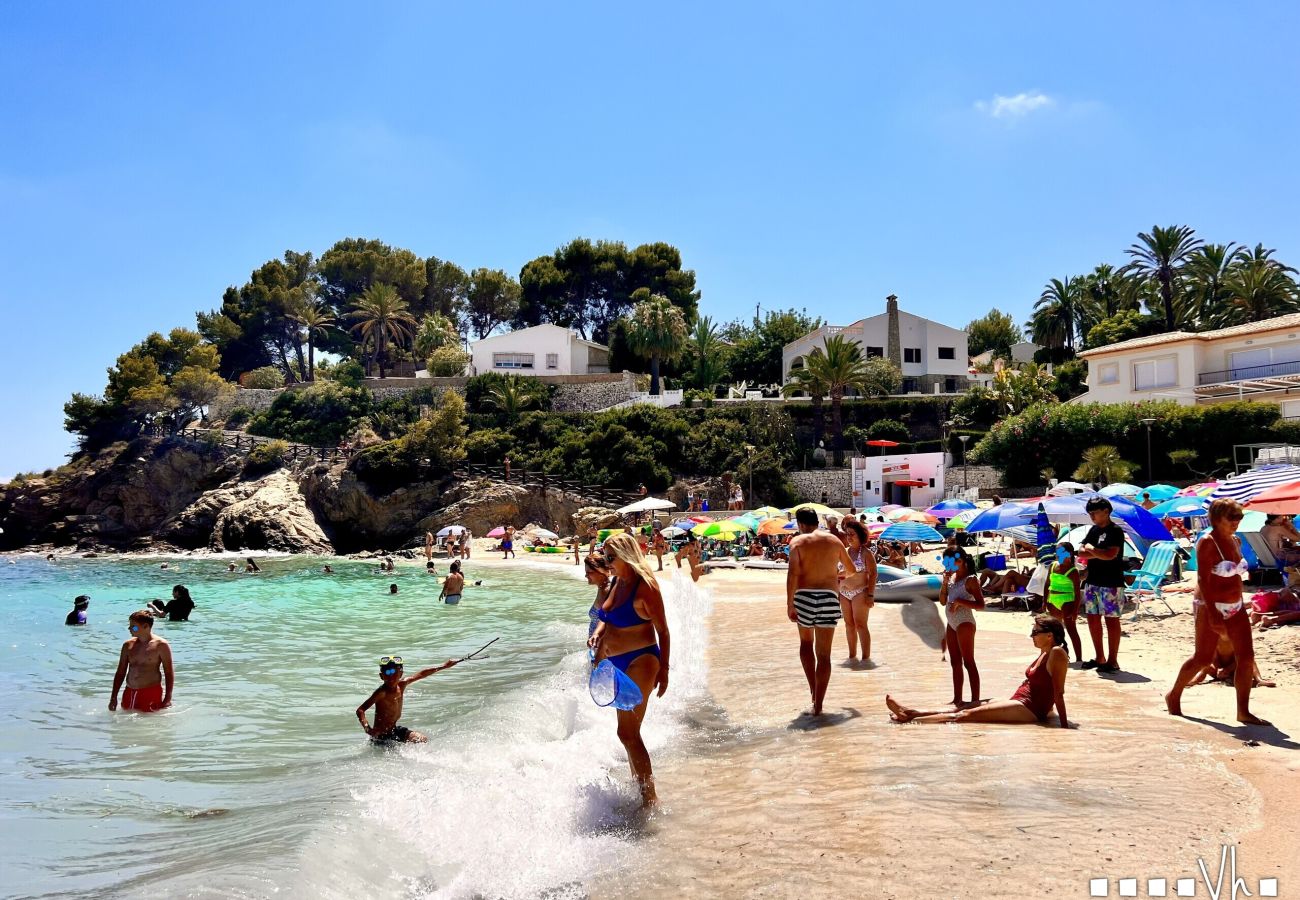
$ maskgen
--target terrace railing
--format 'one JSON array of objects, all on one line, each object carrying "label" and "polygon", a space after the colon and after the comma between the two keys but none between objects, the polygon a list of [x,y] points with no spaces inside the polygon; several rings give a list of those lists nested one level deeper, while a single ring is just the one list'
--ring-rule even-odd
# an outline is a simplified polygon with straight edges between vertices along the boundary
[{"label": "terrace railing", "polygon": [[1238,367],[1226,370],[1211,371],[1197,374],[1198,386],[1221,384],[1243,381],[1300,375],[1300,361],[1296,361],[1257,366]]}]

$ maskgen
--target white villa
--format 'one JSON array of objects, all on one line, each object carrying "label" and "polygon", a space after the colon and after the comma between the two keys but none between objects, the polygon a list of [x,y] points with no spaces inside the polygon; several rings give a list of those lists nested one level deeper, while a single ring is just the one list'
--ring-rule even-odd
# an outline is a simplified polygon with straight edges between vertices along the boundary
[{"label": "white villa", "polygon": [[1137,338],[1081,352],[1088,365],[1088,392],[1073,402],[1119,403],[1155,399],[1171,399],[1187,406],[1241,399],[1279,403],[1283,417],[1300,417],[1300,313],[1201,333],[1174,332]]},{"label": "white villa", "polygon": [[469,375],[478,375],[493,372],[541,376],[565,376],[609,373],[609,347],[582,338],[572,330],[551,324],[543,324],[489,337],[470,344],[471,361]]},{"label": "white villa", "polygon": [[833,335],[843,334],[861,346],[864,356],[883,356],[893,360],[903,375],[901,394],[952,394],[964,392],[969,388],[967,333],[898,309],[897,297],[889,295],[886,312],[843,326],[824,326],[786,345],[783,351],[782,380],[788,382],[792,371],[803,367],[807,355]]}]

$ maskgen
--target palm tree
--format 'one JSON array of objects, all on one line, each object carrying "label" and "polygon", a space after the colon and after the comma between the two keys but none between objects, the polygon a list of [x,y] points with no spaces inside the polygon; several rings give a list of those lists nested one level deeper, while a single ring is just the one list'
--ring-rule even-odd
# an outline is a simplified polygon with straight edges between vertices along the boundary
[{"label": "palm tree", "polygon": [[486,403],[504,414],[510,424],[517,422],[522,411],[534,405],[538,398],[517,375],[512,374],[505,377],[500,384],[490,390],[484,398]]},{"label": "palm tree", "polygon": [[1223,244],[1204,244],[1189,257],[1184,267],[1184,273],[1186,277],[1185,288],[1178,311],[1178,317],[1185,327],[1194,322],[1199,327],[1206,327],[1220,315],[1229,298],[1225,284],[1234,266],[1238,263],[1243,248],[1234,243]]},{"label": "palm tree", "polygon": [[824,346],[816,349],[808,357],[806,366],[824,386],[831,403],[835,466],[843,465],[843,437],[842,404],[846,391],[853,389],[864,390],[869,374],[859,345],[839,333],[826,339]]},{"label": "palm tree", "polygon": [[722,379],[724,373],[721,358],[723,351],[723,344],[718,335],[718,329],[709,316],[702,316],[697,319],[688,340],[689,354],[694,363],[693,380],[697,389],[710,390]]},{"label": "palm tree", "polygon": [[1029,327],[1034,341],[1049,347],[1066,347],[1074,349],[1084,314],[1082,298],[1083,282],[1079,277],[1053,279],[1047,284],[1035,305]]},{"label": "palm tree", "polygon": [[1181,278],[1181,269],[1188,259],[1203,242],[1195,236],[1194,230],[1187,226],[1153,227],[1150,233],[1139,233],[1137,241],[1125,252],[1134,259],[1122,270],[1158,283],[1167,332],[1175,330],[1175,303],[1176,287]]},{"label": "palm tree", "polygon": [[1099,445],[1087,449],[1083,454],[1080,464],[1073,474],[1075,478],[1085,482],[1107,484],[1127,481],[1132,474],[1134,468],[1133,464],[1123,459],[1116,447],[1109,445]]},{"label": "palm tree", "polygon": [[412,339],[416,323],[405,300],[401,298],[393,286],[382,283],[376,283],[367,288],[354,305],[354,311],[350,317],[358,322],[350,330],[360,333],[363,349],[368,342],[374,346],[374,356],[379,368],[379,377],[384,378],[388,343],[390,339],[399,345]]},{"label": "palm tree", "polygon": [[324,336],[335,326],[336,320],[325,303],[321,301],[309,299],[301,302],[288,312],[288,317],[304,329],[308,347],[307,370],[306,376],[308,381],[314,381],[314,350],[316,336]]},{"label": "palm tree", "polygon": [[650,294],[637,303],[627,324],[626,334],[630,349],[651,362],[651,395],[660,394],[659,368],[661,360],[672,360],[681,355],[686,345],[686,324],[682,311],[662,295]]},{"label": "palm tree", "polygon": [[822,379],[821,373],[808,365],[813,355],[822,353],[820,347],[806,358],[804,366],[791,370],[787,381],[782,387],[782,393],[787,396],[803,392],[809,396],[813,411],[814,447],[820,444],[824,431],[824,417],[823,402],[828,392],[828,386]]},{"label": "palm tree", "polygon": [[1256,322],[1297,311],[1300,307],[1300,294],[1292,276],[1295,270],[1271,258],[1273,251],[1257,246],[1253,251],[1243,252],[1227,275],[1223,286],[1228,304],[1221,314],[1220,325]]}]

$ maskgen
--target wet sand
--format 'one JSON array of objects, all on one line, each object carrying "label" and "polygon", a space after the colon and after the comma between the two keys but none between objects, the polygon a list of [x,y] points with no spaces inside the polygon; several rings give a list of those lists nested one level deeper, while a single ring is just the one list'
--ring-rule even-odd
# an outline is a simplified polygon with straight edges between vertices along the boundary
[{"label": "wet sand", "polygon": [[[839,666],[848,651],[840,629],[824,719],[812,720],[793,627],[784,614],[784,573],[730,571],[706,576],[716,598],[711,623],[710,685],[719,721],[702,723],[697,747],[655,763],[664,810],[645,830],[645,866],[589,885],[593,897],[708,896],[828,896],[863,890],[882,897],[1087,895],[1089,878],[1169,878],[1197,877],[1199,857],[1215,875],[1222,845],[1238,845],[1237,871],[1254,893],[1260,877],[1278,877],[1281,896],[1300,896],[1300,856],[1292,829],[1300,810],[1296,776],[1300,766],[1300,707],[1295,666],[1278,667],[1260,650],[1265,674],[1279,679],[1279,689],[1257,689],[1253,706],[1280,730],[1238,727],[1233,721],[1232,689],[1217,684],[1190,688],[1183,699],[1187,720],[1167,715],[1162,698],[1191,643],[1190,615],[1128,625],[1118,677],[1071,668],[1066,700],[1076,731],[1050,726],[894,725],[883,706],[886,692],[914,707],[942,708],[951,695],[950,669],[937,652],[940,621],[934,604],[878,605],[872,614],[874,670]],[[1026,612],[980,612],[976,650],[986,699],[1011,696],[1033,656]],[[1293,634],[1280,638],[1294,651]]]}]

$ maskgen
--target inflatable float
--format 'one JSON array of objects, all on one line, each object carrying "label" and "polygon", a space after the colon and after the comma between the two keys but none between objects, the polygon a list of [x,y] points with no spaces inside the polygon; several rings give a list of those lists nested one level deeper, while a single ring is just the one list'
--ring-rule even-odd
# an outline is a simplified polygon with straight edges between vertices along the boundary
[{"label": "inflatable float", "polygon": [[875,601],[880,602],[892,602],[903,603],[918,599],[938,600],[943,578],[937,574],[915,574],[883,564],[877,566],[878,576],[875,592]]}]

